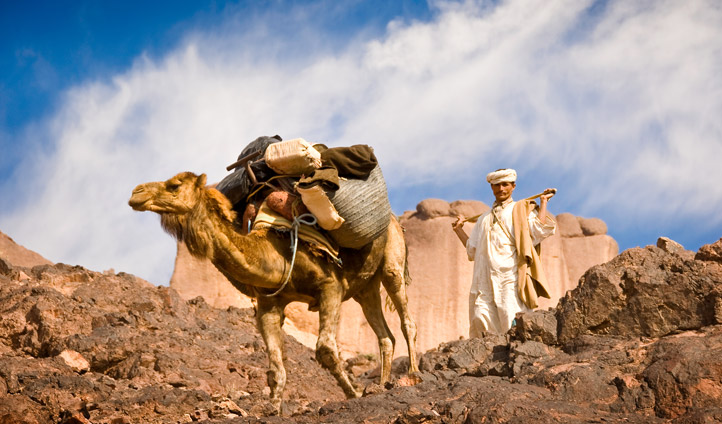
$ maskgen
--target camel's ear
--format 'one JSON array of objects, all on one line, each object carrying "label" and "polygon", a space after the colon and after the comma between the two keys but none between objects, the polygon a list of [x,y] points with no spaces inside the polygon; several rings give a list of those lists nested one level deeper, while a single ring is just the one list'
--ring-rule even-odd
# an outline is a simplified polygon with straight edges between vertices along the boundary
[{"label": "camel's ear", "polygon": [[207,179],[207,177],[205,173],[197,177],[196,184],[198,187],[205,187]]}]

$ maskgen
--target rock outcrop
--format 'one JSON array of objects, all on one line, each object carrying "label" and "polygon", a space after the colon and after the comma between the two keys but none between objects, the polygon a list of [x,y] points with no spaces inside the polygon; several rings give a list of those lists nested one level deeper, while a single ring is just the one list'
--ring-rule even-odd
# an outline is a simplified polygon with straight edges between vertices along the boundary
[{"label": "rock outcrop", "polygon": [[261,339],[254,327],[253,309],[211,308],[200,296],[184,302],[171,287],[157,287],[126,273],[99,272],[62,264],[21,267],[0,258],[0,423],[165,423],[188,422],[223,423],[496,423],[507,422],[568,423],[591,422],[620,423],[722,423],[722,239],[691,255],[662,240],[659,245],[632,249],[587,271],[576,288],[567,293],[556,308],[519,315],[518,325],[505,335],[486,335],[480,338],[446,341],[420,356],[420,373],[407,377],[407,357],[394,360],[392,380],[385,388],[377,385],[379,369],[363,354],[346,362],[366,396],[347,401],[332,377],[313,360],[313,351],[287,336],[285,356],[289,377],[282,417],[272,416],[266,384],[267,357]]},{"label": "rock outcrop", "polygon": [[[0,423],[131,423],[155,423],[184,422],[269,414],[273,409],[268,400],[266,381],[267,360],[264,343],[256,329],[253,309],[219,308],[210,307],[201,297],[185,301],[170,287],[157,287],[130,274],[98,273],[80,267],[61,264],[36,266],[32,268],[15,267],[0,259]],[[290,337],[285,337],[286,353],[292,360],[288,376],[286,412],[290,414],[316,409],[325,403],[346,398],[332,376],[315,361],[313,352]],[[308,391],[309,380],[318,386]]]},{"label": "rock outcrop", "polygon": [[[409,268],[412,279],[408,292],[410,311],[419,328],[418,347],[421,352],[436,347],[439,343],[468,336],[468,292],[472,277],[473,263],[468,261],[465,250],[450,227],[458,215],[475,216],[490,208],[481,201],[457,201],[450,203],[440,199],[426,199],[418,204],[416,210],[407,212],[400,218],[405,233],[409,254]],[[540,299],[540,309],[554,307],[567,291],[574,288],[584,272],[591,267],[612,259],[618,252],[618,245],[607,233],[606,224],[597,218],[582,218],[566,213],[557,215],[558,232],[542,243],[542,260],[550,283],[551,299]],[[246,307],[250,304],[209,262],[192,258],[183,245],[179,244],[175,271],[169,284],[186,300],[201,295],[212,305],[223,307],[231,306]],[[342,307],[338,339],[339,347],[348,356],[364,353],[376,354],[378,350],[376,337],[368,325],[359,306],[354,302],[345,302]],[[304,304],[291,304],[287,309],[286,331],[310,347],[314,347],[318,323],[317,313],[309,312]],[[385,315],[397,340],[403,341],[397,315],[390,312]],[[400,341],[396,349],[396,357],[406,355],[406,347]],[[469,224],[466,231],[472,231]]]},{"label": "rock outcrop", "polygon": [[32,267],[36,265],[51,264],[53,263],[46,259],[36,252],[29,250],[19,245],[11,238],[0,231],[0,258],[2,258],[8,263],[22,267]]},{"label": "rock outcrop", "polygon": [[[685,255],[667,252],[658,247],[628,249],[605,266],[595,266],[585,273],[578,288],[564,297],[558,305],[560,325],[559,337],[561,342],[567,342],[585,334],[602,334],[614,336],[633,334],[645,337],[661,337],[681,331],[722,323],[722,267],[710,266],[710,262],[703,260],[698,261],[685,259]],[[654,262],[654,269],[648,266]]]}]

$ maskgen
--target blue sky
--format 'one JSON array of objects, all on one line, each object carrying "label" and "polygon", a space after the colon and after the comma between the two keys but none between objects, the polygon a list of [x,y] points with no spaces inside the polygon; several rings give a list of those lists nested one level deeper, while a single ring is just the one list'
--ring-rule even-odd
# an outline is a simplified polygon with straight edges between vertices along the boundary
[{"label": "blue sky", "polygon": [[516,198],[534,194],[550,186],[560,190],[550,205],[552,212],[602,218],[622,249],[653,244],[659,236],[671,237],[693,251],[722,237],[722,166],[722,7],[716,0],[653,0],[364,1],[304,1],[213,2],[179,1],[1,1],[0,11],[0,231],[54,261],[133,273],[160,285],[167,282],[173,267],[175,243],[161,231],[154,214],[133,212],[125,203],[137,183],[166,179],[180,171],[204,172],[217,182],[245,144],[260,135],[278,135],[334,145],[369,144],[375,148],[386,177],[394,212],[410,211],[424,198],[493,200],[483,175],[500,167],[515,167],[520,175]]}]

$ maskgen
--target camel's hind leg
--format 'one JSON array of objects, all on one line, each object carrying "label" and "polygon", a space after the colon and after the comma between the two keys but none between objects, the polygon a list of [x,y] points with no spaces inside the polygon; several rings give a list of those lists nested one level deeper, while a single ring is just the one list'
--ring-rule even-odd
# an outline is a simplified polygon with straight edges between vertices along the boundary
[{"label": "camel's hind leg", "polygon": [[336,338],[342,299],[342,294],[340,290],[326,289],[322,291],[319,301],[319,335],[316,347],[316,359],[323,367],[329,370],[343,390],[347,397],[351,398],[360,397],[361,393],[356,390],[343,368],[338,352]]},{"label": "camel's hind leg", "polygon": [[385,249],[385,258],[383,266],[382,282],[387,293],[394,305],[400,319],[402,331],[407,343],[409,356],[409,373],[415,373],[419,371],[418,366],[416,343],[417,328],[409,313],[406,289],[409,277],[407,265],[407,249],[400,224],[394,218],[389,226],[389,240]]},{"label": "camel's hind leg", "polygon": [[267,348],[269,363],[269,369],[267,372],[267,380],[270,390],[270,401],[279,415],[281,410],[282,396],[286,382],[286,373],[283,361],[284,355],[283,332],[282,327],[284,316],[284,306],[272,301],[259,297],[257,307],[257,326],[263,338]]},{"label": "camel's hind leg", "polygon": [[390,380],[391,364],[393,357],[395,341],[394,337],[389,328],[383,314],[379,281],[374,281],[368,289],[353,297],[361,306],[364,314],[368,322],[372,328],[378,339],[381,369],[380,384],[383,385]]}]

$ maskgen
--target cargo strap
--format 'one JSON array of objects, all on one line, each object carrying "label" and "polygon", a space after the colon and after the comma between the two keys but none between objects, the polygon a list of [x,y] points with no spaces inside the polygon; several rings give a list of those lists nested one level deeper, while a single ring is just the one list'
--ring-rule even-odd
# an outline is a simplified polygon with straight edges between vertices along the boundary
[{"label": "cargo strap", "polygon": [[309,213],[306,213],[294,218],[291,231],[291,247],[292,255],[290,264],[290,268],[280,288],[273,293],[269,294],[264,294],[265,297],[273,297],[279,294],[285,287],[289,281],[294,267],[297,250],[298,240],[298,230],[301,224],[312,226],[316,224],[316,220],[315,216]]},{"label": "cargo strap", "polygon": [[288,175],[275,175],[267,180],[259,183],[257,183],[257,187],[249,194],[247,196],[245,201],[250,202],[253,197],[261,190],[265,187],[270,188],[274,190],[282,190],[282,188],[272,185],[271,181],[282,178],[293,177]]}]

